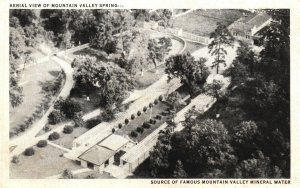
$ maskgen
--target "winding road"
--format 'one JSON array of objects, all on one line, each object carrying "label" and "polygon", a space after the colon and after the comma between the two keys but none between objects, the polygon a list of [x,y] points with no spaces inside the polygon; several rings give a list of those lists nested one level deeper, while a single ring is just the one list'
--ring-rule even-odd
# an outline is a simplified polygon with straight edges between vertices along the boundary
[{"label": "winding road", "polygon": [[[21,153],[28,147],[36,144],[39,140],[44,139],[44,137],[50,135],[48,134],[43,135],[43,137],[36,137],[36,136],[39,132],[47,123],[48,119],[48,115],[50,114],[53,109],[53,104],[46,112],[39,121],[35,122],[32,126],[21,135],[17,137],[10,139],[10,144],[9,142],[10,147],[15,147],[15,148],[12,152],[11,150],[10,156],[18,155]],[[65,84],[64,85],[62,89],[56,99],[60,97],[65,98],[63,99],[67,98],[74,84],[73,75],[73,70],[70,64],[67,62],[55,56],[51,56],[50,59],[54,61],[61,67],[64,72],[66,76]]]}]

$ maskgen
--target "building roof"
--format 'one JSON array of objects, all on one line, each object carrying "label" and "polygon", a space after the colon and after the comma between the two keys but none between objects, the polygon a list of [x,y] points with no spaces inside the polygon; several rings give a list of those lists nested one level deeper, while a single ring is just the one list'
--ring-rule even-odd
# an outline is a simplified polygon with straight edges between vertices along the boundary
[{"label": "building roof", "polygon": [[254,14],[252,15],[244,16],[234,22],[228,26],[228,29],[235,29],[233,30],[244,32],[249,31],[254,27],[259,27],[266,22],[271,18],[269,15],[265,14]]},{"label": "building roof", "polygon": [[253,25],[257,27],[259,27],[263,24],[269,20],[270,20],[271,17],[269,15],[265,14],[260,14],[258,15],[257,15],[247,22],[249,24]]},{"label": "building roof", "polygon": [[89,140],[95,139],[95,140],[92,145],[93,145],[104,139],[110,135],[111,133],[112,135],[111,128],[107,122],[102,122],[91,129],[85,133],[81,135],[72,141],[75,143],[79,143],[80,145],[87,142]]},{"label": "building roof", "polygon": [[112,150],[116,152],[123,146],[127,144],[130,141],[125,138],[119,135],[113,134],[100,143],[98,145]]},{"label": "building roof", "polygon": [[115,154],[115,152],[111,150],[101,146],[97,145],[96,145],[91,148],[78,157],[78,158],[96,165],[101,165],[111,157]]}]

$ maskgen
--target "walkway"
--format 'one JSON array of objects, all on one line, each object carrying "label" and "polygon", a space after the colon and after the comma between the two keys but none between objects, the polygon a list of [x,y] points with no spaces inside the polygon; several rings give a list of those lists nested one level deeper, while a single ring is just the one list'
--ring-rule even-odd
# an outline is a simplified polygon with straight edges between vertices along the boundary
[{"label": "walkway", "polygon": [[[48,121],[48,116],[51,112],[53,109],[53,104],[46,112],[40,120],[35,123],[27,130],[21,135],[17,137],[10,139],[10,141],[9,145],[12,146],[17,146],[10,154],[11,156],[20,154],[22,152],[28,147],[32,146],[32,145],[36,144],[37,140],[35,136],[40,132],[47,123]],[[57,100],[59,97],[66,98],[67,98],[74,84],[73,75],[73,69],[72,69],[70,64],[58,58],[58,57],[53,56],[49,58],[56,62],[62,69],[65,72],[66,78],[65,84],[57,97]]]},{"label": "walkway", "polygon": [[119,166],[114,165],[110,165],[108,166],[104,169],[105,170],[103,171],[108,173],[115,178],[119,179],[123,179],[132,174],[128,172],[128,171],[123,168]]},{"label": "walkway", "polygon": [[48,141],[48,144],[52,146],[57,148],[66,152],[69,152],[71,150],[69,149],[68,149],[59,145],[56,144],[50,141]]}]

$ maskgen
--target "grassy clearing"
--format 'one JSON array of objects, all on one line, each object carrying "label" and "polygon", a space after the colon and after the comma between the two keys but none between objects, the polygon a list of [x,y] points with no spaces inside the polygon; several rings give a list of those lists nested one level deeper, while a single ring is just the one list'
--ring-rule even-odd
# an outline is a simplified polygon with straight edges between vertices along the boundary
[{"label": "grassy clearing", "polygon": [[227,26],[236,20],[243,16],[243,11],[235,9],[218,9],[220,10],[212,9],[208,9],[206,10],[196,10],[183,16],[182,16],[175,18],[173,26],[177,28],[181,28],[186,31],[190,32],[204,36],[209,36],[211,32],[215,31],[216,25],[219,22]]},{"label": "grassy clearing", "polygon": [[[152,110],[152,114],[148,106],[146,107],[148,108],[146,112],[145,113],[141,111],[143,113],[139,116],[136,115],[138,114],[133,114],[135,115],[135,119],[130,121],[126,126],[123,122],[123,126],[122,128],[117,130],[116,133],[116,134],[123,135],[128,135],[130,136],[131,131],[136,131],[136,128],[142,126],[144,122],[148,122],[150,119],[150,112],[151,114],[151,118],[154,119],[157,115],[161,115],[162,112],[167,110],[169,107],[166,103],[162,102],[157,103],[159,104],[153,106]],[[166,116],[162,116],[162,119],[160,120],[156,120],[156,124],[151,124],[151,127],[148,129],[144,129],[144,131],[141,135],[141,133],[138,133],[138,135],[136,138],[132,138],[133,140],[137,140],[138,142],[142,140],[152,132],[156,129],[163,123],[165,122],[167,118]]]},{"label": "grassy clearing", "polygon": [[73,132],[70,134],[66,134],[62,133],[60,134],[60,138],[58,140],[52,141],[54,143],[61,146],[66,148],[68,149],[72,149],[72,144],[73,140],[80,136],[81,135],[88,131],[88,129],[84,127],[76,127],[78,128],[74,128]]},{"label": "grassy clearing", "polygon": [[188,53],[186,52],[192,53],[202,48],[206,48],[207,46],[197,43],[191,42],[186,41],[186,47],[184,51],[184,53]]},{"label": "grassy clearing", "polygon": [[140,90],[144,89],[148,87],[154,83],[162,77],[165,73],[165,68],[166,68],[165,64],[163,64],[154,69],[150,70],[143,73],[143,75],[138,75],[135,77],[135,81],[136,85],[135,84],[135,89]]},{"label": "grassy clearing", "polygon": [[[43,92],[43,88],[50,84],[54,82],[54,81],[61,72],[61,68],[57,64],[52,61],[48,61],[46,62],[34,65],[25,69],[23,73],[23,77],[20,82],[23,88],[23,94],[24,96],[22,104],[14,108],[10,107],[10,113],[9,111],[10,119],[10,130],[18,126],[24,122],[24,120],[30,117],[35,113],[40,112],[39,105],[45,102],[45,100],[49,101],[55,97],[55,95],[52,95],[52,98],[47,98],[47,93]],[[44,109],[45,112],[48,109]]]},{"label": "grassy clearing", "polygon": [[38,148],[34,145],[35,154],[32,156],[24,156],[22,153],[19,157],[19,164],[10,163],[10,178],[17,179],[39,179],[59,174],[63,172],[67,168],[71,170],[74,170],[82,168],[81,166],[77,164],[73,161],[65,158],[61,155],[65,152],[52,146],[49,145],[44,148]]}]

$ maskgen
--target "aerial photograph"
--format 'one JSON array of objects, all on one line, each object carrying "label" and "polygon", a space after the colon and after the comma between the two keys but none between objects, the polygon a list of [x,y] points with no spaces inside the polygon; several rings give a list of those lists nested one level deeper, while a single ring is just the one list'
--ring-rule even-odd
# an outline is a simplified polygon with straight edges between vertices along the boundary
[{"label": "aerial photograph", "polygon": [[290,178],[290,9],[9,9],[9,133],[9,179],[157,179],[161,178],[184,179],[248,179],[252,178],[283,179]]}]

